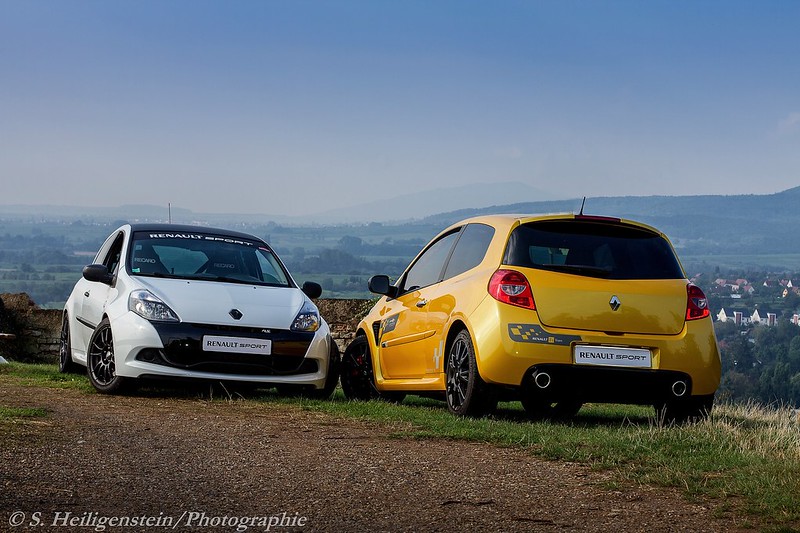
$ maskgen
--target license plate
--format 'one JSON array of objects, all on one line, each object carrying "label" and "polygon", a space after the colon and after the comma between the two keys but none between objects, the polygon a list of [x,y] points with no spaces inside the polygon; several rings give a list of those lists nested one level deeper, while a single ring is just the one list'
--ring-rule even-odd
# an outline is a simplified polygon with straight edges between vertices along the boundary
[{"label": "license plate", "polygon": [[204,336],[202,346],[204,351],[257,354],[266,355],[271,355],[271,340],[220,336]]},{"label": "license plate", "polygon": [[576,364],[644,368],[649,368],[652,366],[650,350],[637,348],[617,347],[582,345],[577,345],[574,349],[574,359]]}]

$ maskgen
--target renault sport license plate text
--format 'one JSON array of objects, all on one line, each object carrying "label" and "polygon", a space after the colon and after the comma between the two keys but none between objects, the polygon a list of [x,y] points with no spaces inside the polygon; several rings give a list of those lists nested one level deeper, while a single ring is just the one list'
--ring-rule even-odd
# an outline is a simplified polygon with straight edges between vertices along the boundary
[{"label": "renault sport license plate text", "polygon": [[238,353],[243,353],[269,355],[271,354],[271,340],[220,336],[203,336],[203,351],[208,351]]},{"label": "renault sport license plate text", "polygon": [[617,347],[582,345],[577,345],[574,349],[574,359],[576,364],[631,367],[640,368],[650,368],[652,365],[650,350],[637,348]]}]

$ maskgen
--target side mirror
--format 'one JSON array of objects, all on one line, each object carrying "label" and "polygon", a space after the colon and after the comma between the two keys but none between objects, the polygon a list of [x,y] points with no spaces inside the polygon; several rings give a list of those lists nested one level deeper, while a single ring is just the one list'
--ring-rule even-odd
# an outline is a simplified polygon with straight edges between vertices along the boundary
[{"label": "side mirror", "polygon": [[378,294],[385,295],[391,298],[395,297],[397,294],[397,287],[392,286],[390,283],[389,277],[385,275],[375,275],[370,278],[368,284],[368,289],[372,292]]},{"label": "side mirror", "polygon": [[110,274],[107,267],[101,264],[92,264],[83,268],[82,274],[83,278],[91,282],[99,282],[107,285],[111,285],[113,281],[113,275]]},{"label": "side mirror", "polygon": [[315,299],[320,297],[322,293],[322,288],[320,284],[313,282],[307,281],[303,283],[301,290],[306,295],[311,299]]}]

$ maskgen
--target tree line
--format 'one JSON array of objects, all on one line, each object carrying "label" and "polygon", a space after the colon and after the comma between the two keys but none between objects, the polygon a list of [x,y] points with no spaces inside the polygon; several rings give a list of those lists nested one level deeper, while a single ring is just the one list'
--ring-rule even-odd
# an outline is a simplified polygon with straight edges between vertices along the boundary
[{"label": "tree line", "polygon": [[765,404],[778,403],[800,407],[800,327],[784,319],[771,327],[760,325],[745,327],[738,326],[732,322],[714,323],[722,360],[722,380],[720,390],[720,396],[735,401],[745,401],[753,399]]}]

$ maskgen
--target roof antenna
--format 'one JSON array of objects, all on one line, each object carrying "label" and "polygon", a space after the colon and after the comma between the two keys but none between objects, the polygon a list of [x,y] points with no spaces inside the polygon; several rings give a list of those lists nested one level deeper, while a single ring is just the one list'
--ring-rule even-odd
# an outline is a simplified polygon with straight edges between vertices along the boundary
[{"label": "roof antenna", "polygon": [[168,223],[171,224],[171,203],[168,202]]},{"label": "roof antenna", "polygon": [[584,196],[583,199],[580,210],[579,215],[579,216],[583,216],[583,212],[586,200],[586,196]]}]

